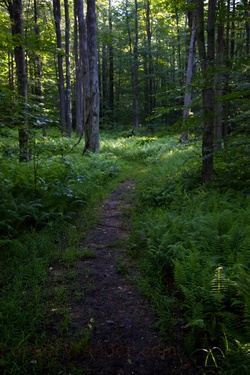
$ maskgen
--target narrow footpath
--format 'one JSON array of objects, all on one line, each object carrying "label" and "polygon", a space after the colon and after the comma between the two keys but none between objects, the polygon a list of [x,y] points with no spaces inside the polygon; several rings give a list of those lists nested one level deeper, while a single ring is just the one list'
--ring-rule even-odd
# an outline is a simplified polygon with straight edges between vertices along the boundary
[{"label": "narrow footpath", "polygon": [[74,336],[74,331],[79,333],[79,329],[92,331],[89,344],[73,359],[78,368],[82,368],[82,374],[128,375],[132,374],[145,375],[195,375],[188,361],[183,353],[179,353],[179,346],[168,345],[161,342],[159,336],[152,326],[155,322],[155,318],[150,307],[127,276],[125,244],[129,234],[127,222],[129,218],[129,209],[133,201],[134,182],[125,180],[104,202],[101,208],[99,221],[95,229],[91,230],[81,244],[82,249],[90,249],[96,251],[96,257],[81,260],[79,264],[79,287],[83,292],[84,298],[80,301],[73,301],[70,310],[70,330],[73,340],[79,340],[79,336]]}]

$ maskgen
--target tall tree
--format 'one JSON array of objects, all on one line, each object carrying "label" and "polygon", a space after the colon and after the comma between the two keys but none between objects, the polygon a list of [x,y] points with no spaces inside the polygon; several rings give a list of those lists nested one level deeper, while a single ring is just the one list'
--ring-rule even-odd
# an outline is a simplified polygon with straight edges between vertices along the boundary
[{"label": "tall tree", "polygon": [[134,83],[134,87],[133,108],[133,117],[134,129],[136,132],[139,128],[139,80],[138,76],[139,72],[138,51],[138,43],[139,39],[138,32],[138,4],[137,0],[133,0],[135,1],[135,39],[133,55],[134,65],[133,63]]},{"label": "tall tree", "polygon": [[109,29],[111,37],[111,42],[109,42],[108,50],[109,54],[109,102],[109,109],[112,114],[112,118],[113,117],[114,105],[114,50],[112,36],[113,27],[112,12],[112,5],[111,0],[109,0]]},{"label": "tall tree", "polygon": [[23,44],[24,34],[23,21],[23,17],[22,0],[13,0],[6,3],[12,25],[12,33],[14,45],[14,50],[16,69],[17,89],[20,99],[18,115],[19,149],[19,159],[21,162],[30,160],[31,155],[30,155],[28,143],[29,143],[29,136],[27,126],[27,120],[25,114],[25,106],[27,102],[28,86],[26,66],[24,45]]},{"label": "tall tree", "polygon": [[197,5],[197,39],[201,68],[203,74],[204,80],[202,91],[203,101],[204,127],[203,131],[202,152],[202,183],[211,182],[213,175],[213,166],[214,128],[215,103],[214,84],[214,79],[215,71],[214,73],[215,47],[215,32],[216,10],[216,0],[209,0],[208,5],[207,30],[207,43],[205,40],[205,28],[204,5],[203,0],[195,0]]},{"label": "tall tree", "polygon": [[[38,53],[34,53],[33,55],[34,63],[34,79],[35,83],[34,92],[36,100],[40,105],[43,105],[44,98],[43,95],[42,71],[42,62],[41,57]],[[38,19],[39,15],[38,8],[37,0],[34,0],[34,30],[38,44],[40,44],[40,29],[38,23]],[[46,135],[46,126],[44,122],[43,122],[42,127],[42,131],[44,138]]]},{"label": "tall tree", "polygon": [[85,124],[85,145],[83,153],[85,154],[88,151],[94,152],[94,153],[99,151],[100,144],[99,143],[99,85],[98,68],[97,45],[96,20],[95,0],[87,0],[87,13],[86,17],[87,29],[87,46],[89,66],[89,103],[87,103],[86,110],[87,110]]},{"label": "tall tree", "polygon": [[83,92],[83,114],[82,121],[83,119],[81,138],[87,129],[91,127],[89,113],[90,107],[90,83],[89,60],[88,50],[87,33],[87,29],[85,20],[84,15],[84,11],[83,0],[77,0],[78,4],[79,12],[78,17],[79,15],[79,33],[80,43],[79,47],[81,64],[81,76]]},{"label": "tall tree", "polygon": [[66,135],[66,112],[65,107],[66,109],[65,92],[64,82],[63,61],[62,39],[61,26],[61,11],[60,0],[53,0],[53,9],[55,25],[57,42],[57,47],[58,51],[57,55],[58,67],[58,85],[60,105],[60,117],[61,131],[63,135]]},{"label": "tall tree", "polygon": [[82,41],[83,37],[84,23],[83,4],[82,0],[74,0],[74,53],[76,70],[75,79],[75,106],[76,128],[76,133],[79,137],[83,135],[83,65],[84,59],[82,55],[83,53],[83,43]]},{"label": "tall tree", "polygon": [[214,143],[216,148],[219,149],[222,147],[223,135],[223,105],[222,101],[223,91],[223,76],[222,71],[224,60],[224,23],[225,7],[224,0],[218,0],[218,15],[217,30],[216,51],[216,55],[215,62],[216,66],[215,83],[215,93],[216,93],[215,97],[216,101],[215,106],[215,113],[214,134]]},{"label": "tall tree", "polygon": [[192,8],[194,4],[193,1],[188,0],[188,4],[191,8],[188,13],[188,22],[190,30],[190,39],[189,46],[188,59],[186,75],[186,85],[185,90],[184,103],[183,118],[186,119],[189,117],[191,110],[192,99],[191,84],[193,75],[195,56],[195,49],[196,27],[196,10]]},{"label": "tall tree", "polygon": [[69,7],[68,0],[64,0],[65,18],[65,50],[66,58],[65,56],[66,74],[66,98],[65,102],[66,106],[66,118],[67,136],[71,138],[72,132],[72,104],[71,83],[70,62],[70,24]]},{"label": "tall tree", "polygon": [[135,71],[134,70],[133,55],[132,30],[130,22],[129,2],[130,1],[126,0],[125,17],[126,15],[126,25],[128,40],[129,59],[129,63],[131,83],[130,85],[131,91],[130,91],[132,99],[133,106],[132,107],[133,113],[134,111],[134,104],[135,86],[135,82],[134,75]]},{"label": "tall tree", "polygon": [[150,116],[152,113],[153,108],[155,103],[154,102],[154,69],[153,62],[152,47],[151,12],[151,2],[150,0],[146,0],[145,5],[145,14],[146,28],[147,50],[146,56],[147,56],[145,63],[145,97],[144,104],[145,108],[144,112],[146,117]]}]

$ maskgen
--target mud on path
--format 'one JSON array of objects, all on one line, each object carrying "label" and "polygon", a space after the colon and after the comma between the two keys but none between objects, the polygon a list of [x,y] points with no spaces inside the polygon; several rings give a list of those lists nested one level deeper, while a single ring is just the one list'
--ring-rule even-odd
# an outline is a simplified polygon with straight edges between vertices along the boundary
[{"label": "mud on path", "polygon": [[[75,344],[69,354],[73,357],[66,360],[73,360],[77,369],[82,369],[82,374],[130,375],[134,374],[145,375],[169,375],[174,374],[179,375],[195,374],[190,368],[189,361],[182,359],[186,356],[180,352],[179,345],[173,346],[161,342],[156,331],[152,328],[155,318],[149,306],[126,275],[123,261],[125,256],[125,242],[129,234],[129,230],[127,225],[129,209],[132,203],[134,185],[133,181],[125,181],[105,200],[101,208],[99,221],[95,229],[91,230],[81,244],[82,249],[90,249],[96,252],[96,258],[82,259],[78,265],[79,277],[78,281],[80,290],[84,291],[82,301],[71,301],[70,316],[70,337]],[[86,348],[79,349],[79,333],[80,329],[91,332],[90,341]],[[77,355],[73,352],[78,346]]]}]

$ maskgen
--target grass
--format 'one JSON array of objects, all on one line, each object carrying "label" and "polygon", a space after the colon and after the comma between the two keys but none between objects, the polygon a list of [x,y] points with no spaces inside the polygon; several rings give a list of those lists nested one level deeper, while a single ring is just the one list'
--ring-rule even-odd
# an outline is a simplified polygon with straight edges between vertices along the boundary
[{"label": "grass", "polygon": [[94,258],[96,257],[96,252],[92,249],[86,248],[84,248],[80,250],[80,255],[81,259],[85,259]]},{"label": "grass", "polygon": [[[76,375],[78,368],[65,369],[60,363],[60,359],[68,353],[71,341],[69,304],[71,299],[84,299],[84,294],[77,290],[77,260],[96,257],[96,251],[80,247],[80,242],[88,228],[95,225],[100,203],[119,182],[128,179],[136,181],[134,208],[132,212],[131,235],[129,242],[129,255],[137,264],[139,271],[138,286],[151,302],[158,316],[157,328],[174,340],[175,327],[181,324],[184,328],[186,348],[192,358],[200,363],[218,366],[218,371],[224,374],[245,374],[249,364],[250,289],[249,278],[250,257],[249,253],[250,203],[246,182],[247,174],[242,165],[238,176],[231,180],[224,181],[223,176],[236,176],[237,167],[232,154],[228,155],[226,164],[221,154],[216,157],[216,168],[219,173],[211,186],[200,185],[200,140],[184,145],[178,144],[178,137],[162,136],[149,137],[140,135],[126,138],[118,134],[102,134],[101,153],[83,158],[78,147],[69,152],[75,140],[48,137],[44,140],[36,136],[36,155],[31,163],[20,165],[12,154],[0,157],[1,173],[0,224],[1,302],[0,309],[1,351],[0,368],[3,374],[65,374],[70,371]],[[92,328],[87,327],[79,335],[79,350],[86,346],[91,338]],[[118,272],[126,274],[129,267],[126,259],[118,259],[116,266]],[[61,270],[52,281],[51,275],[56,264]],[[91,267],[86,274],[91,289]],[[53,332],[48,332],[48,326],[57,336],[57,343],[52,340]],[[8,138],[4,138],[6,144],[1,144],[2,149],[8,146]]]}]

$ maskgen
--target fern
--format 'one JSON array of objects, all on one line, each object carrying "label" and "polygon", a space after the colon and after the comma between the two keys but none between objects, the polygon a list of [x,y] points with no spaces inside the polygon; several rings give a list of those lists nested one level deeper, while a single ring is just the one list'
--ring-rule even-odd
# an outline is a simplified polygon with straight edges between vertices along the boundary
[{"label": "fern", "polygon": [[212,292],[215,293],[221,293],[226,291],[227,289],[227,280],[223,267],[217,267],[214,274],[212,281]]}]

